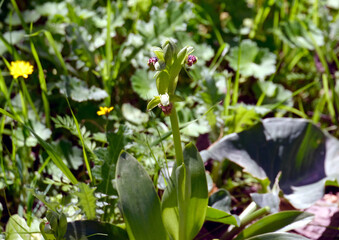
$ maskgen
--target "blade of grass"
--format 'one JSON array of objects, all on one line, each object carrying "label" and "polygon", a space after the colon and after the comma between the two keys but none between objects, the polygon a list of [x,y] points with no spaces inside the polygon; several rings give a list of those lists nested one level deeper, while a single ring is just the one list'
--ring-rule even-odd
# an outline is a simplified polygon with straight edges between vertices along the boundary
[{"label": "blade of grass", "polygon": [[58,59],[65,74],[68,75],[68,70],[64,61],[61,54],[58,49],[55,43],[54,39],[52,35],[49,31],[44,31],[44,34],[52,47],[54,51],[56,56]]},{"label": "blade of grass", "polygon": [[91,168],[87,157],[86,148],[81,132],[78,121],[77,120],[73,112],[69,102],[67,98],[66,99],[66,100],[72,115],[74,121],[77,129],[78,135],[82,145],[84,159],[85,163],[88,173],[90,180],[93,181],[91,170]]},{"label": "blade of grass", "polygon": [[233,106],[237,104],[238,98],[239,81],[240,75],[240,66],[241,50],[241,40],[239,43],[238,51],[237,68],[236,73],[235,80],[233,88],[233,93],[232,104]]},{"label": "blade of grass", "polygon": [[227,78],[229,79],[226,79],[226,84],[227,88],[225,97],[224,102],[224,113],[223,111],[224,118],[227,118],[229,113],[229,108],[231,100],[231,90],[230,92],[231,86],[231,78]]},{"label": "blade of grass", "polygon": [[26,85],[24,79],[21,77],[19,77],[19,81],[21,86],[24,98],[25,99],[27,100],[32,109],[35,114],[36,117],[39,122],[40,122],[40,118],[38,113],[32,100]]},{"label": "blade of grass", "polygon": [[214,72],[220,64],[224,57],[228,51],[229,47],[230,46],[225,43],[221,45],[218,50],[210,65],[211,72]]},{"label": "blade of grass", "polygon": [[269,1],[264,1],[264,5],[260,7],[254,20],[253,28],[252,29],[249,35],[249,38],[254,38],[257,30],[261,28],[268,15],[271,10],[273,5],[275,2],[275,0],[267,0]]},{"label": "blade of grass", "polygon": [[17,14],[24,29],[27,34],[29,31],[28,27],[25,22],[20,10],[18,7],[18,6],[15,0],[11,0],[11,2],[15,11]]},{"label": "blade of grass", "polygon": [[[111,2],[110,0],[107,0],[106,10],[107,12],[107,23],[106,32],[107,30],[105,49],[105,63],[103,71],[103,82],[104,88],[110,97],[110,95],[112,88],[113,83],[112,80],[112,70],[113,52],[112,48],[111,31],[111,17],[112,13]],[[106,105],[110,106],[111,104],[111,99],[112,98],[108,97],[105,99]]]},{"label": "blade of grass", "polygon": [[60,169],[71,182],[72,184],[76,185],[78,182],[72,173],[69,169],[64,163],[57,152],[55,151],[53,146],[44,140],[32,130],[29,126],[25,124],[18,118],[4,110],[5,109],[0,108],[0,113],[9,117],[21,124],[24,128],[30,131],[37,139],[39,143],[45,150],[51,158],[56,166]]},{"label": "blade of grass", "polygon": [[[42,66],[37,52],[33,42],[31,38],[30,42],[31,48],[32,53],[38,68],[38,73],[41,91],[42,91],[42,97],[45,114],[45,118],[47,127],[49,128],[51,127],[50,120],[50,109],[48,100],[47,95],[47,87],[45,78]],[[31,26],[30,30],[32,31],[32,23]]]},{"label": "blade of grass", "polygon": [[284,110],[285,110],[301,117],[302,118],[308,119],[308,116],[306,114],[299,110],[295,108],[285,105],[281,105],[277,108]]},{"label": "blade of grass", "polygon": [[314,123],[318,123],[320,119],[322,112],[325,106],[326,101],[326,97],[324,96],[322,96],[317,104],[315,109],[314,112],[312,119],[312,120]]},{"label": "blade of grass", "polygon": [[329,88],[327,75],[326,74],[322,74],[323,86],[323,88],[325,96],[327,102],[328,110],[330,114],[333,123],[334,121],[335,123],[335,117],[336,119],[335,112],[333,104],[331,97],[329,93]]},{"label": "blade of grass", "polygon": [[[293,98],[295,96],[304,91],[308,89],[319,82],[316,81],[314,81],[301,88],[293,92],[291,97]],[[286,101],[290,99],[290,97],[288,97],[284,99],[277,103],[270,106],[267,106],[272,110],[273,110],[277,108],[281,105]]]},{"label": "blade of grass", "polygon": [[8,42],[3,36],[0,32],[0,39],[3,43],[11,55],[13,55],[14,60],[15,59],[18,59],[19,57],[19,55],[17,51],[13,46],[13,45]]}]

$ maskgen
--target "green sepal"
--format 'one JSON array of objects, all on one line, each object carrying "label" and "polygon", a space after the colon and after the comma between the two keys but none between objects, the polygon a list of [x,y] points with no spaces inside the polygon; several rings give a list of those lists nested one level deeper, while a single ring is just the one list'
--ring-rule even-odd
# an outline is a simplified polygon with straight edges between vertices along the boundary
[{"label": "green sepal", "polygon": [[166,45],[163,49],[165,62],[167,65],[171,65],[172,61],[173,53],[171,47],[168,45]]},{"label": "green sepal", "polygon": [[162,49],[158,47],[152,47],[152,49],[151,49],[157,57],[159,61],[165,62],[164,55],[164,53]]},{"label": "green sepal", "polygon": [[164,61],[160,60],[154,64],[154,67],[156,71],[161,71],[165,69],[166,67],[166,63]]},{"label": "green sepal", "polygon": [[187,55],[187,51],[188,47],[186,46],[177,54],[177,58],[174,61],[169,71],[171,75],[170,76],[169,93],[174,93],[175,90],[177,85],[178,80],[178,76],[181,70],[183,64],[185,60]]},{"label": "green sepal", "polygon": [[160,102],[160,96],[157,96],[155,97],[149,102],[147,106],[147,110],[149,111],[156,107]]},{"label": "green sepal", "polygon": [[167,71],[161,71],[157,76],[156,83],[157,89],[159,94],[166,94],[164,93],[168,92],[170,80],[170,77]]}]

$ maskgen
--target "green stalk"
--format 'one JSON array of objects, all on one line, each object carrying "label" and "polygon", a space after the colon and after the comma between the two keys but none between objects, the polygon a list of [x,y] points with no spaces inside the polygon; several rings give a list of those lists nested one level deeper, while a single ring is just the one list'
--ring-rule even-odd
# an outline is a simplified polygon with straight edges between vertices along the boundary
[{"label": "green stalk", "polygon": [[241,40],[239,46],[238,51],[237,68],[235,79],[235,81],[234,85],[233,92],[232,104],[233,106],[237,104],[238,98],[239,81],[240,75],[240,66],[241,50]]},{"label": "green stalk", "polygon": [[327,102],[328,108],[329,114],[330,112],[332,122],[335,122],[336,116],[334,106],[330,95],[330,91],[329,86],[328,79],[326,74],[323,74],[322,77],[323,82],[323,86],[325,97]]},{"label": "green stalk", "polygon": [[241,221],[240,226],[232,229],[230,232],[226,232],[220,239],[222,240],[233,239],[233,237],[240,233],[245,227],[253,221],[267,214],[270,210],[270,208],[269,207],[265,207],[253,212],[252,212],[246,216],[245,215]]},{"label": "green stalk", "polygon": [[[111,67],[112,69],[113,53],[111,39],[111,35],[110,37],[111,31],[111,14],[112,16],[111,2],[112,1],[108,0],[106,8],[107,12],[107,29],[106,27],[107,33],[106,37],[105,54],[105,65],[103,73],[104,87],[107,93],[110,95],[112,87],[112,72]],[[109,106],[111,103],[111,99],[112,98],[108,97],[105,102]]]},{"label": "green stalk", "polygon": [[[47,86],[46,81],[43,70],[42,65],[35,47],[33,41],[34,40],[30,40],[31,50],[34,58],[37,64],[38,69],[38,73],[41,91],[41,92],[43,103],[45,114],[45,118],[47,127],[49,128],[51,127],[50,120],[50,109],[48,100],[47,95]],[[32,32],[32,25],[31,23],[30,32]]]},{"label": "green stalk", "polygon": [[19,79],[21,86],[24,98],[25,99],[27,100],[35,114],[36,117],[39,122],[40,122],[40,118],[38,113],[35,107],[30,95],[23,78],[21,77],[19,77]]},{"label": "green stalk", "polygon": [[172,129],[173,138],[175,150],[176,160],[177,166],[180,166],[183,162],[183,152],[181,144],[180,130],[179,127],[177,114],[174,102],[173,104],[172,111],[170,115],[170,118]]},{"label": "green stalk", "polygon": [[11,2],[16,13],[17,13],[21,23],[26,33],[30,32],[29,31],[28,26],[27,26],[23,17],[19,8],[18,7],[18,6],[15,0],[11,0]]}]

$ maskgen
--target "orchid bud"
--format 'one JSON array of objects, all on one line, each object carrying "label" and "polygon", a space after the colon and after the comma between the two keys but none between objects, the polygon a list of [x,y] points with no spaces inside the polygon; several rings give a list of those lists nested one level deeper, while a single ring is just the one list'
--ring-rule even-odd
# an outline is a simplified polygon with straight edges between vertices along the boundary
[{"label": "orchid bud", "polygon": [[187,59],[186,60],[186,64],[189,66],[191,66],[197,62],[197,58],[193,55],[188,55]]},{"label": "orchid bud", "polygon": [[151,57],[148,61],[148,65],[152,71],[155,70],[155,64],[158,62],[158,58],[156,57]]}]

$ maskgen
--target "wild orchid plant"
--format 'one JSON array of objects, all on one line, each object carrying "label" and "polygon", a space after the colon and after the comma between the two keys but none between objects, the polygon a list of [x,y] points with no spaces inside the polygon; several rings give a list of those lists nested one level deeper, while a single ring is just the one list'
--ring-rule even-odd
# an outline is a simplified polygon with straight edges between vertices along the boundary
[{"label": "wild orchid plant", "polygon": [[196,62],[197,58],[191,54],[194,48],[187,46],[178,51],[176,44],[170,39],[163,43],[161,48],[157,47],[153,48],[156,57],[150,58],[149,63],[150,67],[156,69],[155,78],[159,96],[154,97],[148,104],[147,109],[150,110],[157,106],[161,108],[165,115],[169,116],[171,124],[176,158],[176,163],[171,176],[167,181],[167,186],[160,201],[157,193],[149,176],[136,159],[125,152],[121,154],[117,164],[116,178],[117,182],[117,189],[120,197],[121,209],[125,218],[126,226],[130,239],[165,239],[184,240],[193,239],[199,232],[205,220],[208,200],[208,194],[206,176],[203,162],[197,149],[193,144],[188,144],[182,151],[182,144],[180,136],[178,120],[175,104],[182,98],[175,94],[180,72],[185,63],[190,66]]}]

